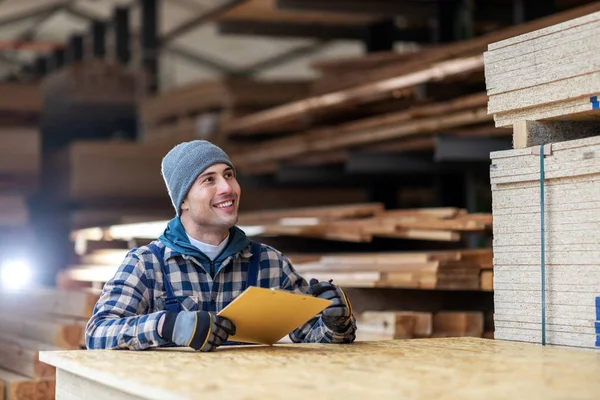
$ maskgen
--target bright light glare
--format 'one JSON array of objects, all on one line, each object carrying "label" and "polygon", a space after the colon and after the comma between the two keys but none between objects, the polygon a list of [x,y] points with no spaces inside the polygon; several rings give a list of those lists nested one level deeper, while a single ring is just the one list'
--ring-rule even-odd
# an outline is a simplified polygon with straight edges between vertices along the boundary
[{"label": "bright light glare", "polygon": [[0,267],[0,283],[5,289],[12,290],[18,290],[23,288],[31,282],[32,275],[30,264],[25,260],[7,260]]}]

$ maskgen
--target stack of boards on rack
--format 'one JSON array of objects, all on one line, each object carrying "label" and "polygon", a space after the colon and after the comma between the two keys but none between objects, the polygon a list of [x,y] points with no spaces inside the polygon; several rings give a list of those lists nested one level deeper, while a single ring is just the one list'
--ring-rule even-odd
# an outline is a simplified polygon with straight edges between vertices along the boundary
[{"label": "stack of boards on rack", "polygon": [[593,348],[600,347],[600,108],[597,97],[600,92],[600,44],[596,39],[600,30],[600,11],[491,45],[485,55],[486,82],[489,96],[489,112],[493,114],[497,126],[514,126],[514,149],[491,153],[491,178],[493,201],[495,338],[549,344]]}]

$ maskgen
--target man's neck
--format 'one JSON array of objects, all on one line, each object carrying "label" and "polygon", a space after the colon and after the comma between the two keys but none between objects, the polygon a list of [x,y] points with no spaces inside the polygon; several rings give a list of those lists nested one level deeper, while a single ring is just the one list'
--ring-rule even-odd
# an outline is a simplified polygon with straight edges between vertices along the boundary
[{"label": "man's neck", "polygon": [[181,219],[182,224],[187,234],[196,240],[208,244],[215,246],[219,245],[222,241],[226,239],[229,233],[228,229],[225,230],[221,229],[218,230],[205,227],[199,227],[191,223],[186,223],[185,219]]}]

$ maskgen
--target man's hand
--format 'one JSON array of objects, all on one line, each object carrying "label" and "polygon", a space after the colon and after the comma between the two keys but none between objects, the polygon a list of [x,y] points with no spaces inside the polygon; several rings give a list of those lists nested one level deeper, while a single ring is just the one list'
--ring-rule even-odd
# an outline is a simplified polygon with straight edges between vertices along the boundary
[{"label": "man's hand", "polygon": [[351,321],[352,309],[351,303],[341,288],[338,287],[329,282],[319,282],[315,279],[311,279],[308,293],[314,296],[332,301],[332,304],[322,311],[322,319],[326,326],[335,331],[340,333],[346,331]]},{"label": "man's hand", "polygon": [[235,334],[236,328],[234,324],[228,319],[218,316],[215,313],[203,311],[194,312],[190,311],[184,311],[177,313],[167,313],[164,322],[162,329],[161,336],[166,339],[180,346],[190,347],[196,350],[207,352],[214,350],[227,340],[229,336]]}]

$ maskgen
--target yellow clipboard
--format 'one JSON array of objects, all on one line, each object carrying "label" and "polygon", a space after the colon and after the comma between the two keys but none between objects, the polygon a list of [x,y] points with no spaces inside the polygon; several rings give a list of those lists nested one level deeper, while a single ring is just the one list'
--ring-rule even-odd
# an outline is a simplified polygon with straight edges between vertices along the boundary
[{"label": "yellow clipboard", "polygon": [[229,336],[228,340],[237,342],[263,344],[272,345],[303,324],[330,305],[333,301],[318,298],[308,295],[294,293],[290,291],[253,287],[249,287],[239,296],[226,307],[217,314],[229,319],[236,325],[236,335]]}]

